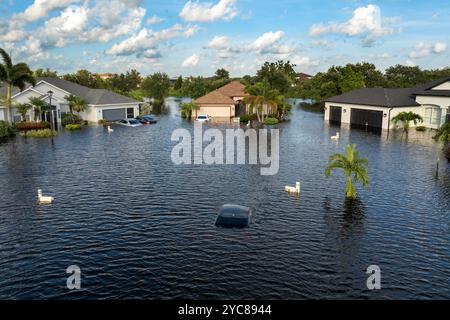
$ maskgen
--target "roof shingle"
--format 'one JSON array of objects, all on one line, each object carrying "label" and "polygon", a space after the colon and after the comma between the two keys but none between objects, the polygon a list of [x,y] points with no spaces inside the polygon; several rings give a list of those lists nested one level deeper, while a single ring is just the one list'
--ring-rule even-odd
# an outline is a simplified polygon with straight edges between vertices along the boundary
[{"label": "roof shingle", "polygon": [[235,101],[231,98],[223,94],[217,90],[215,90],[193,101],[194,103],[199,104],[229,104],[234,105]]}]

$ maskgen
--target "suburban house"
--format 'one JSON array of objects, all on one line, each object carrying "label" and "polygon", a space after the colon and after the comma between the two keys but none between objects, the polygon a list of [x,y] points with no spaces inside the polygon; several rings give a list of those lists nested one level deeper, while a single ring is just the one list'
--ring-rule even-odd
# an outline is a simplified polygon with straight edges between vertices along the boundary
[{"label": "suburban house", "polygon": [[245,93],[245,86],[238,81],[233,81],[193,101],[196,104],[201,108],[195,112],[195,116],[200,115],[208,115],[212,117],[231,118],[239,115],[248,112],[247,107],[243,102],[244,98],[249,96],[249,94]]},{"label": "suburban house", "polygon": [[[82,119],[92,123],[97,123],[101,120],[114,121],[120,120],[126,118],[132,118],[138,115],[140,102],[128,97],[113,92],[105,89],[93,89],[68,81],[58,78],[43,77],[37,79],[34,87],[30,86],[21,92],[16,88],[14,88],[12,97],[13,103],[29,103],[29,97],[37,97],[50,104],[50,98],[53,111],[53,118],[56,124],[60,123],[62,114],[69,113],[69,105],[65,98],[66,96],[73,95],[77,96],[85,100],[88,106],[85,111],[79,114]],[[5,120],[9,119],[5,105],[0,107],[0,120]],[[20,121],[21,118],[14,106],[12,109],[14,121]],[[46,114],[39,115],[39,120],[49,120]],[[32,109],[27,116],[27,121],[34,118]],[[0,96],[5,96],[6,88],[0,88]]]},{"label": "suburban house", "polygon": [[439,129],[445,122],[450,120],[450,77],[448,77],[428,82],[428,83],[412,88],[391,89],[377,88],[368,88],[356,90],[326,99],[325,101],[325,120],[328,121],[378,129],[390,129],[394,127],[392,118],[402,112],[413,112],[422,116],[424,121],[417,124],[428,128]]},{"label": "suburban house", "polygon": [[301,72],[296,74],[296,79],[299,83],[300,82],[309,80],[314,76],[304,73]]}]

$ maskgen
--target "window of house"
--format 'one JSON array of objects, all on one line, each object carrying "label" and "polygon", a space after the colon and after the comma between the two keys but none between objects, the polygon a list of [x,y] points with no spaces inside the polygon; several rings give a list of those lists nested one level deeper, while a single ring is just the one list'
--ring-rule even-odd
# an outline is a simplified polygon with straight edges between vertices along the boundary
[{"label": "window of house", "polygon": [[436,107],[429,107],[425,109],[424,120],[424,124],[433,125],[439,125],[440,123],[441,113],[441,109]]}]

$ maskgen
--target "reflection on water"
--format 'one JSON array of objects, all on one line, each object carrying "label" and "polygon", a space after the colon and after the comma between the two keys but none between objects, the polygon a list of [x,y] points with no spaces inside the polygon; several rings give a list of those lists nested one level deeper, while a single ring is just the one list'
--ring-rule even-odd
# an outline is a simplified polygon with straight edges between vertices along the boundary
[{"label": "reflection on water", "polygon": [[[0,145],[0,294],[0,298],[58,298],[69,299],[92,298],[267,298],[448,298],[450,231],[450,167],[442,154],[440,146],[420,137],[407,139],[388,138],[360,130],[331,126],[323,121],[323,115],[294,109],[291,121],[277,126],[280,130],[280,172],[274,176],[261,176],[259,165],[172,165],[170,157],[174,143],[169,140],[174,129],[183,127],[192,133],[194,123],[180,118],[176,101],[169,99],[169,114],[158,116],[159,124],[134,128],[115,126],[111,135],[101,126],[87,128],[75,133],[61,132],[53,147],[49,140],[16,138]],[[346,143],[356,143],[361,155],[369,158],[370,187],[358,188],[359,200],[351,203],[344,201],[345,180],[341,172],[328,179],[324,178],[324,169],[331,154],[344,151]],[[241,230],[215,228],[214,223],[218,208],[225,203],[236,203],[253,207],[256,213],[255,223],[249,228]],[[74,263],[82,269],[82,291],[66,292],[65,268]],[[366,267],[372,264],[381,265],[383,290],[377,292],[366,290]],[[35,194],[39,187],[57,200],[52,206],[37,206]],[[284,185],[293,185],[301,180],[302,192],[298,197],[283,192]],[[236,124],[205,124],[223,130]],[[329,140],[336,131],[342,132],[339,142]],[[435,164],[440,157],[439,177],[435,179]]]}]

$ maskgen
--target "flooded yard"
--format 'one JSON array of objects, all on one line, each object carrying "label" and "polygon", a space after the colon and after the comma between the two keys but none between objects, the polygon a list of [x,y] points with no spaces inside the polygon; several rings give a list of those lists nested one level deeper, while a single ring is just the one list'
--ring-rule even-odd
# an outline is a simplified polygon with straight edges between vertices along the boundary
[{"label": "flooded yard", "polygon": [[[276,176],[261,176],[258,165],[175,165],[171,163],[172,131],[177,128],[193,129],[193,124],[180,118],[175,111],[160,117],[158,124],[136,128],[115,127],[111,134],[102,126],[86,128],[79,132],[59,134],[53,146],[48,139],[25,139],[19,136],[0,146],[0,298],[56,298],[60,299],[135,298],[197,298],[289,299],[320,298],[450,298],[450,167],[436,143],[414,132],[408,140],[400,135],[377,135],[365,131],[334,127],[323,122],[323,115],[295,109],[290,121],[280,125],[280,169]],[[356,143],[361,154],[369,159],[370,186],[364,190],[358,186],[359,201],[349,204],[344,201],[345,180],[340,173],[327,180],[323,174],[330,154],[344,151],[346,143]],[[224,203],[235,203],[255,208],[255,221],[248,229],[218,229],[214,224],[218,210]],[[366,286],[366,267],[374,264],[380,266],[382,273],[382,290],[369,291]],[[78,264],[82,273],[82,289],[72,292],[66,288],[66,267]],[[39,206],[35,202],[38,187],[57,199],[52,206]],[[292,185],[301,180],[302,191],[299,198],[283,192],[284,185]],[[342,134],[339,143],[329,139],[337,130]],[[435,177],[436,161],[440,158],[439,176]],[[221,130],[236,124],[215,124]]]}]

